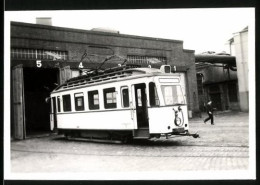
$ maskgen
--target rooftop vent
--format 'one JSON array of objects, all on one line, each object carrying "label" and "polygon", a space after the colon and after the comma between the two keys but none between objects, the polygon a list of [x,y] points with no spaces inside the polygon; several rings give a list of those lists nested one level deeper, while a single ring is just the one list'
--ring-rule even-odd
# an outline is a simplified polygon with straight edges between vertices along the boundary
[{"label": "rooftop vent", "polygon": [[164,73],[171,73],[171,66],[169,65],[163,65],[160,67],[160,71]]},{"label": "rooftop vent", "polygon": [[38,17],[40,18],[36,18],[36,24],[47,25],[52,26],[52,18],[50,17]]}]

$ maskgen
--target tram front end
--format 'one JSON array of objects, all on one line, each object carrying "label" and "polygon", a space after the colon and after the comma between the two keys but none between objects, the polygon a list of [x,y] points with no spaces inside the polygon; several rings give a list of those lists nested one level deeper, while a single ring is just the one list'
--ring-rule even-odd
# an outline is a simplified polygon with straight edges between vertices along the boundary
[{"label": "tram front end", "polygon": [[150,136],[159,138],[157,137],[165,136],[166,138],[176,136],[192,136],[195,138],[199,137],[198,133],[194,134],[189,134],[189,127],[188,110],[187,106],[186,99],[183,88],[184,84],[181,83],[180,76],[176,75],[170,75],[166,76],[157,77],[154,79],[156,83],[156,91],[157,97],[159,101],[158,106],[151,107],[148,112],[149,112],[149,122]]}]

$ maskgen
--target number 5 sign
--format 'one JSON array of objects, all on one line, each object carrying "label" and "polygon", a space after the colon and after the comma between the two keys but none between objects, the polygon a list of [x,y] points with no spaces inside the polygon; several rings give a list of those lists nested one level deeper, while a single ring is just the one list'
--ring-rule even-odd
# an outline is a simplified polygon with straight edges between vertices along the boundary
[{"label": "number 5 sign", "polygon": [[42,67],[42,65],[41,60],[36,60],[36,65],[38,68]]}]

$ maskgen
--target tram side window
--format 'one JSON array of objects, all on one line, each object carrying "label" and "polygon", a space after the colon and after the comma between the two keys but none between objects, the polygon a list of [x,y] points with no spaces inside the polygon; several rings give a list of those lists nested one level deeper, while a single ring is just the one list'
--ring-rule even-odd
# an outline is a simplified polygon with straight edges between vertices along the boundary
[{"label": "tram side window", "polygon": [[57,111],[60,112],[61,111],[60,100],[60,96],[58,96],[57,99]]},{"label": "tram side window", "polygon": [[84,97],[83,93],[76,93],[74,94],[75,104],[75,109],[76,111],[80,111],[84,110]]},{"label": "tram side window", "polygon": [[122,91],[121,95],[122,93],[122,107],[129,107],[129,91],[127,87],[123,87],[121,93]]},{"label": "tram side window", "polygon": [[117,107],[116,102],[116,93],[115,88],[108,88],[110,89],[105,89],[103,90],[104,100],[104,106],[106,109],[111,108],[115,108]]},{"label": "tram side window", "polygon": [[159,98],[157,92],[157,90],[154,82],[150,82],[149,85],[149,93],[150,97],[149,95],[150,104],[151,108],[153,106],[159,106]]},{"label": "tram side window", "polygon": [[89,91],[88,93],[89,109],[92,110],[99,109],[99,98],[98,91],[96,90],[94,91]]},{"label": "tram side window", "polygon": [[71,96],[69,95],[64,95],[62,96],[63,102],[63,111],[66,112],[71,111]]}]

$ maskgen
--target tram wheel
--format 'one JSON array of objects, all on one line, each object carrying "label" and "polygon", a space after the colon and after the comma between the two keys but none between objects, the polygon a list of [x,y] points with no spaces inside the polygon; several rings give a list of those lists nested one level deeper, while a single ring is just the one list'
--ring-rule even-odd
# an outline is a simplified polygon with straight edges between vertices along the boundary
[{"label": "tram wheel", "polygon": [[65,138],[65,139],[69,140],[71,137],[72,136],[68,133],[66,133],[64,134]]},{"label": "tram wheel", "polygon": [[129,143],[133,142],[133,138],[129,135],[124,135],[126,136],[123,136],[121,141],[123,142],[121,143],[125,143],[123,144],[128,143]]}]

